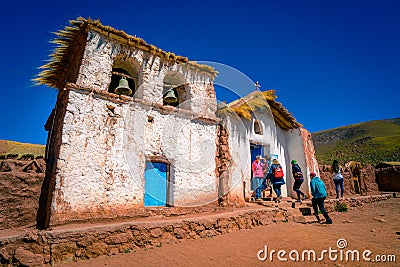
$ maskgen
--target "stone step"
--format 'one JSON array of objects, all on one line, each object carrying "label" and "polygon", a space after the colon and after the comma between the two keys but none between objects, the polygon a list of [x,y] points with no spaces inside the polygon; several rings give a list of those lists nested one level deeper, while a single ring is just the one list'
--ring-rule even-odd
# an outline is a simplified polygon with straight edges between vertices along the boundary
[{"label": "stone step", "polygon": [[249,197],[251,198],[247,201],[249,202],[253,202],[266,201],[275,201],[276,197],[264,197],[256,199],[255,197]]},{"label": "stone step", "polygon": [[262,201],[260,202],[259,203],[259,204],[267,207],[279,207],[279,204],[272,201]]},{"label": "stone step", "polygon": [[293,221],[297,223],[301,223],[305,224],[310,223],[317,223],[318,221],[316,217],[314,216],[308,216],[298,215],[296,216],[297,215],[293,216]]},{"label": "stone step", "polygon": [[306,216],[312,215],[312,211],[310,207],[302,207],[300,209],[299,207],[299,211],[303,214],[301,215]]},{"label": "stone step", "polygon": [[383,192],[380,194],[385,195],[389,196],[387,197],[399,198],[400,196],[400,192]]},{"label": "stone step", "polygon": [[305,200],[302,202],[297,202],[291,198],[285,198],[285,197],[280,201],[282,202],[275,202],[277,198],[272,198],[266,197],[268,198],[260,198],[258,199],[252,198],[247,202],[262,205],[268,207],[279,207],[284,209],[291,210],[291,213],[295,215],[311,215],[312,213],[311,206],[312,208],[311,200]]}]

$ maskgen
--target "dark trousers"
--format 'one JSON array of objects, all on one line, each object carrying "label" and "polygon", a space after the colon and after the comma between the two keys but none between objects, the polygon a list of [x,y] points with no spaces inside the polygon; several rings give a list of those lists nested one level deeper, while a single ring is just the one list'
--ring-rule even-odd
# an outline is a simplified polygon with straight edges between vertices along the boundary
[{"label": "dark trousers", "polygon": [[281,184],[273,184],[273,188],[278,198],[279,197],[281,196]]},{"label": "dark trousers", "polygon": [[327,222],[330,221],[332,221],[325,209],[324,205],[324,201],[326,198],[327,197],[324,197],[320,198],[312,198],[312,203],[314,211],[314,215],[318,217],[318,208],[321,211]]},{"label": "dark trousers", "polygon": [[293,187],[293,190],[296,191],[297,195],[297,197],[300,201],[300,196],[303,195],[303,196],[305,195],[300,189],[300,187],[304,180],[302,179],[295,179]]}]

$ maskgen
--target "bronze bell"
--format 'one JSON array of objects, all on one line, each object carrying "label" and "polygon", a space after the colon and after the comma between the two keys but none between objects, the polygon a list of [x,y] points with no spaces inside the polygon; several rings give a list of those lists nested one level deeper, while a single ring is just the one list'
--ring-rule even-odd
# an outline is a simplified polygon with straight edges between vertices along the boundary
[{"label": "bronze bell", "polygon": [[178,101],[177,96],[176,98],[175,93],[173,89],[169,89],[164,98],[164,100],[165,102],[171,104],[169,103],[174,103]]},{"label": "bronze bell", "polygon": [[115,93],[119,95],[130,95],[132,94],[132,90],[129,87],[128,81],[125,77],[121,77],[118,87],[114,90]]}]

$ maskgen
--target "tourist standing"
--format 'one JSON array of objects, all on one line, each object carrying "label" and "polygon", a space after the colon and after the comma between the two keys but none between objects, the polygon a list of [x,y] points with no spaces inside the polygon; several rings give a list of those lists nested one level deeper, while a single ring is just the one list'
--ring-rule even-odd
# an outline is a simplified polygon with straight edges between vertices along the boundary
[{"label": "tourist standing", "polygon": [[[266,169],[267,165],[265,162],[265,159],[262,158],[261,155],[257,155],[255,160],[253,161],[252,166],[253,175],[251,181],[251,190],[255,190],[256,194],[256,199],[260,199],[263,188],[262,185],[264,178],[264,170]],[[264,162],[261,162],[262,159]]]},{"label": "tourist standing", "polygon": [[332,221],[324,207],[324,199],[325,201],[327,195],[326,191],[326,187],[323,181],[313,172],[311,172],[310,175],[311,180],[310,185],[311,189],[311,193],[313,197],[312,200],[312,204],[314,212],[314,214],[317,218],[319,222],[320,221],[318,209],[319,209],[325,218],[326,220],[325,224],[332,224]]},{"label": "tourist standing", "polygon": [[297,199],[296,202],[301,202],[301,196],[304,200],[306,198],[306,194],[304,193],[300,190],[301,185],[304,181],[304,179],[302,171],[296,160],[292,160],[291,162],[292,168],[292,172],[294,180],[293,190],[295,191],[297,195]]},{"label": "tourist standing", "polygon": [[[336,197],[338,200],[339,196],[344,199],[344,178],[342,174],[341,173],[341,169],[339,165],[339,161],[335,159],[332,164],[331,169],[331,170],[333,174],[333,178],[335,186],[336,193]],[[339,187],[340,189],[340,196],[339,193]]]}]

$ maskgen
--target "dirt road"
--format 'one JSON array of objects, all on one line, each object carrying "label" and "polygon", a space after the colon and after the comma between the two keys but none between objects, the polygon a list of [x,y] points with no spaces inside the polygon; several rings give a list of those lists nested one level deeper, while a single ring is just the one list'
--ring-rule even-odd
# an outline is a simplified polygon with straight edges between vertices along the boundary
[{"label": "dirt road", "polygon": [[[330,213],[334,223],[331,225],[315,224],[300,224],[292,222],[275,224],[248,229],[210,238],[184,241],[179,243],[167,245],[154,249],[133,251],[128,253],[65,264],[61,266],[90,266],[186,266],[328,266],[400,266],[400,198],[393,198],[388,200],[370,204],[366,204],[358,208],[352,208],[346,213]],[[279,260],[277,253],[280,249],[282,259],[287,259],[286,262]],[[361,261],[349,261],[358,254]],[[315,258],[311,250],[315,251],[316,262],[311,261]],[[268,252],[266,257],[264,252],[266,247]],[[386,260],[386,262],[377,262],[377,260]],[[365,258],[372,261],[363,260],[363,253]],[[294,261],[298,255],[299,261]],[[257,254],[261,258],[266,260],[259,260]],[[275,251],[271,257],[271,250]],[[320,257],[323,261],[317,261]],[[323,253],[323,249],[328,251]]]}]

